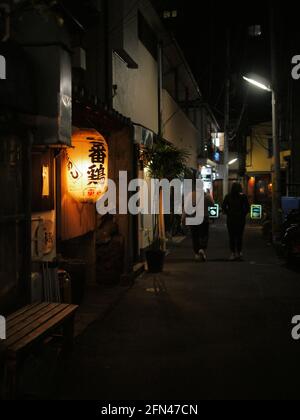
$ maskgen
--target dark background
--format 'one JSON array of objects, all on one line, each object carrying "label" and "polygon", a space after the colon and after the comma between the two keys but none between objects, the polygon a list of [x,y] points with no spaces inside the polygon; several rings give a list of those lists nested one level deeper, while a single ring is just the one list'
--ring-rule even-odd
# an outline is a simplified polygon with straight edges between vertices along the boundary
[{"label": "dark background", "polygon": [[[270,62],[270,17],[268,1],[237,2],[233,1],[224,2],[213,0],[206,2],[201,2],[174,0],[153,0],[154,5],[161,14],[165,10],[178,10],[178,17],[173,19],[164,19],[167,26],[175,35],[184,52],[198,82],[205,99],[210,105],[219,120],[223,121],[224,107],[224,92],[226,76],[226,68],[227,34],[230,33],[230,67],[231,89],[231,119],[240,118],[244,103],[247,107],[243,117],[251,124],[271,120],[271,98],[269,94],[254,88],[249,88],[242,79],[242,75],[253,72],[258,74],[269,80],[271,79]],[[282,42],[282,34],[287,35],[285,14],[289,15],[289,3],[278,2],[276,13],[276,31],[279,38],[278,43]],[[258,38],[250,36],[248,30],[251,25],[261,25],[262,33]]]}]

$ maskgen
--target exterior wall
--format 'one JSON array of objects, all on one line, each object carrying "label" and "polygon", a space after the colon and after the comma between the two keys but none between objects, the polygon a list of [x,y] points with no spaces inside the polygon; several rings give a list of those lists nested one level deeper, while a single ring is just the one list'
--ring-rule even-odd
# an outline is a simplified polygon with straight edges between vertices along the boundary
[{"label": "exterior wall", "polygon": [[[134,147],[132,139],[133,135],[131,128],[124,128],[123,130],[114,132],[108,141],[109,147],[109,178],[115,181],[117,188],[117,197],[119,197],[119,171],[126,171],[129,179],[135,178],[133,161],[134,159]],[[133,257],[132,230],[134,221],[133,220],[133,216],[127,215],[116,215],[115,220],[118,226],[119,233],[122,237],[124,241],[124,272],[125,274],[130,272],[132,268]]]},{"label": "exterior wall", "polygon": [[10,120],[10,125],[14,125],[14,133],[6,124],[0,123],[0,189],[2,200],[0,211],[0,307],[3,314],[14,308],[16,304],[27,303],[25,297],[28,290],[30,278],[30,231],[31,221],[30,214],[31,208],[29,183],[31,178],[30,155],[29,151],[30,145],[28,139],[25,134],[26,127],[20,127],[12,120]]},{"label": "exterior wall", "polygon": [[267,125],[268,126],[261,126],[255,127],[252,131],[252,136],[247,138],[247,152],[246,169],[247,173],[253,173],[270,172],[272,165],[272,158],[268,156],[268,151],[269,143],[268,139],[271,137],[267,135],[271,130],[271,126]]},{"label": "exterior wall", "polygon": [[[256,173],[264,173],[272,171],[272,167],[273,159],[268,155],[269,140],[273,136],[269,134],[272,132],[271,123],[265,123],[257,126],[253,128],[251,137],[247,137],[247,149],[246,170],[247,174]],[[289,156],[291,151],[282,151],[281,154],[281,165],[283,169],[285,166],[284,157]]]},{"label": "exterior wall", "polygon": [[139,69],[129,69],[126,64],[117,54],[113,54],[113,84],[117,86],[117,91],[113,101],[113,108],[123,115],[129,118],[135,123],[142,125],[156,133],[158,130],[158,78],[157,63],[141,42],[138,42],[138,49],[137,56]]},{"label": "exterior wall", "polygon": [[190,157],[187,164],[192,168],[197,169],[198,163],[198,153],[201,142],[201,134],[165,89],[163,92],[163,137],[175,145],[176,147],[185,149],[190,153]]},{"label": "exterior wall", "polygon": [[[268,147],[269,149],[269,141],[272,137],[272,128],[271,123],[266,123],[253,127],[251,135],[247,139],[246,177],[245,182],[247,186],[247,192],[250,202],[264,205],[270,208],[272,197],[272,174],[273,158],[269,156]],[[290,156],[291,152],[289,150],[281,152],[281,156],[282,194],[284,191],[286,182],[285,181],[288,165],[284,158]]]}]

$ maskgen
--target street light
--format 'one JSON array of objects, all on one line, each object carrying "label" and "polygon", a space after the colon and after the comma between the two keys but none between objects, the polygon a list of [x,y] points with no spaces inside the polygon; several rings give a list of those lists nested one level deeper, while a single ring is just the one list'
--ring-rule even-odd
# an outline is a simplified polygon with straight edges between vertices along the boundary
[{"label": "street light", "polygon": [[234,159],[228,162],[228,166],[230,166],[236,163],[239,159],[237,158]]},{"label": "street light", "polygon": [[271,87],[267,85],[267,84],[254,79],[249,77],[243,76],[243,79],[254,86],[266,91],[271,92],[273,92],[272,91]]},{"label": "street light", "polygon": [[274,88],[268,82],[261,78],[256,76],[248,76],[250,77],[243,76],[243,79],[253,86],[272,93],[272,121],[273,143],[273,153],[274,157],[273,178],[272,211],[272,221],[273,239],[275,243],[278,238],[280,233],[280,222],[279,211],[281,207],[281,187],[280,180],[281,172],[280,149],[280,145],[278,141],[277,132],[277,105],[276,92]]}]

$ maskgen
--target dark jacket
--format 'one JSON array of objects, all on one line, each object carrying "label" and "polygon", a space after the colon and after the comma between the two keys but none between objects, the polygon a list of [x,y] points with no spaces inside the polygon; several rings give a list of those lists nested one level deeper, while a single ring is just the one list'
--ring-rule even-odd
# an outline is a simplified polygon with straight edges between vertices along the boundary
[{"label": "dark jacket", "polygon": [[226,214],[229,222],[240,222],[244,223],[247,215],[250,211],[250,207],[248,199],[246,195],[242,194],[234,195],[230,194],[225,197],[222,208],[224,213]]}]

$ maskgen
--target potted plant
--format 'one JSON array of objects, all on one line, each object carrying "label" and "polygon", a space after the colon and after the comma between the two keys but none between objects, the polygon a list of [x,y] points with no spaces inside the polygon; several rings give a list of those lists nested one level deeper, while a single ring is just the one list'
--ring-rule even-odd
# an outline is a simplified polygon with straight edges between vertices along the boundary
[{"label": "potted plant", "polygon": [[[146,259],[148,268],[148,272],[153,273],[158,273],[163,271],[165,256],[164,246],[164,242],[160,238],[155,232],[157,228],[153,226],[153,238],[151,238],[151,229],[147,229],[146,231],[148,239],[149,246],[146,252]],[[155,218],[157,221],[157,216]],[[157,225],[155,221],[156,226]]]},{"label": "potted plant", "polygon": [[[144,150],[143,156],[144,164],[148,171],[149,177],[153,179],[166,179],[170,180],[182,178],[187,171],[186,162],[189,154],[186,150],[180,149],[162,139],[158,139],[151,148]],[[160,214],[154,216],[154,220],[151,238],[151,229],[147,231],[148,241],[151,244],[146,252],[146,258],[148,266],[148,271],[154,273],[162,272],[163,270],[166,251],[166,242],[165,227],[163,209],[163,200],[162,193],[160,190],[159,197],[160,202],[159,204]]]}]

